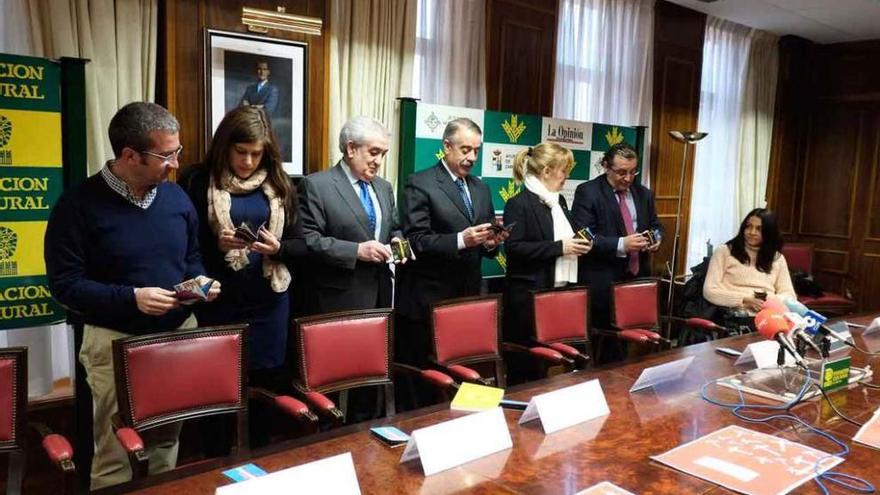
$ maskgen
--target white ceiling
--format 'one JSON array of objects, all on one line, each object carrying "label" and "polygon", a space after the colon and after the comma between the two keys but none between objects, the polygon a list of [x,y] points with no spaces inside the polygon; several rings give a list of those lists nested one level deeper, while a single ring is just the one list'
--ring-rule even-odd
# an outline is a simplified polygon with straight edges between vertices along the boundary
[{"label": "white ceiling", "polygon": [[796,35],[821,44],[866,40],[880,39],[880,0],[718,0],[712,3],[705,3],[698,0],[668,0],[673,3],[714,16],[780,35]]}]

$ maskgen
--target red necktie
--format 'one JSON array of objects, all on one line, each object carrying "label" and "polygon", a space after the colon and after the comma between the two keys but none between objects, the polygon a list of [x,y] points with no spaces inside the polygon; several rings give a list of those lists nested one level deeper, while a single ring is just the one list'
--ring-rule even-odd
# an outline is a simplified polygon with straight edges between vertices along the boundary
[{"label": "red necktie", "polygon": [[[632,235],[634,232],[632,215],[626,201],[626,191],[617,191],[618,201],[621,215],[627,235]],[[628,255],[628,271],[633,275],[637,275],[639,271],[639,252],[630,252]]]}]

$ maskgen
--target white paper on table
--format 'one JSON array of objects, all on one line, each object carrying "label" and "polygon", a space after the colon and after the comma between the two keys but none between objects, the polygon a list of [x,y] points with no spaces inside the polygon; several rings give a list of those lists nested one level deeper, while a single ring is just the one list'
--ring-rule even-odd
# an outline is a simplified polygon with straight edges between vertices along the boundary
[{"label": "white paper on table", "polygon": [[413,431],[400,460],[401,463],[420,458],[424,473],[428,476],[505,449],[512,448],[512,442],[503,411],[500,407],[472,414]]},{"label": "white paper on table", "polygon": [[[749,344],[737,360],[735,361],[734,366],[745,365],[754,362],[757,368],[773,368],[778,366],[777,362],[777,358],[780,347],[780,344],[774,340],[764,340],[762,341]],[[785,365],[795,365],[794,358],[787,352],[785,352]]]},{"label": "white paper on table", "polygon": [[670,382],[680,379],[684,374],[695,358],[695,356],[690,356],[685,358],[644,369],[637,380],[629,391],[633,392],[647,388],[657,384]]},{"label": "white paper on table", "polygon": [[870,419],[861,427],[853,438],[853,441],[876,449],[880,449],[880,408],[878,408]]},{"label": "white paper on table", "polygon": [[599,483],[579,492],[574,495],[634,495],[634,494],[615,485],[607,481]]},{"label": "white paper on table", "polygon": [[261,477],[216,488],[215,495],[249,495],[288,494],[293,493],[306,495],[310,494],[321,495],[329,493],[344,495],[361,495],[352,457],[350,451],[342,454],[265,475]]},{"label": "white paper on table", "polygon": [[545,435],[569,427],[602,416],[608,415],[610,411],[599,381],[595,379],[593,380],[532,397],[526,409],[520,417],[519,424],[525,423],[540,418]]}]

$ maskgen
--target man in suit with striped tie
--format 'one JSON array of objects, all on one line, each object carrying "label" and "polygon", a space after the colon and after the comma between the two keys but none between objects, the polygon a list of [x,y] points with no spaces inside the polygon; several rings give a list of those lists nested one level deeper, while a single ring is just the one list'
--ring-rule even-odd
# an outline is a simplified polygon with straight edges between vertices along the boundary
[{"label": "man in suit with striped tie", "polygon": [[482,144],[482,132],[478,125],[469,119],[461,118],[448,122],[443,135],[444,157],[434,166],[410,176],[403,195],[402,220],[404,235],[411,243],[416,259],[399,271],[396,295],[396,312],[398,316],[395,334],[395,345],[398,358],[417,364],[423,364],[429,352],[429,334],[428,323],[431,304],[441,300],[479,294],[481,283],[481,258],[497,255],[497,247],[506,237],[507,233],[494,234],[490,227],[495,215],[488,186],[470,173]]},{"label": "man in suit with striped tie", "polygon": [[344,124],[339,137],[339,148],[344,157],[331,169],[304,177],[299,185],[299,212],[302,224],[302,235],[309,253],[294,283],[300,284],[303,308],[297,311],[298,315],[319,314],[337,311],[391,307],[392,300],[391,272],[387,262],[393,258],[389,245],[391,239],[399,236],[398,217],[391,184],[377,175],[389,147],[390,132],[378,121],[367,117],[355,117]]}]

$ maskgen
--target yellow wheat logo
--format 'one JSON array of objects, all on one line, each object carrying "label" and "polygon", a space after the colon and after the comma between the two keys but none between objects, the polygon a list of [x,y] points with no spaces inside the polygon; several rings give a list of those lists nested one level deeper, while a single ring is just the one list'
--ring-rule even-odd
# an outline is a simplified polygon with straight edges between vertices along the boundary
[{"label": "yellow wheat logo", "polygon": [[617,127],[612,127],[612,129],[604,134],[609,146],[612,146],[621,142],[624,140],[623,134],[619,131]]},{"label": "yellow wheat logo", "polygon": [[524,122],[519,122],[518,116],[514,114],[510,117],[509,121],[505,121],[502,123],[502,127],[510,140],[511,143],[516,143],[519,138],[525,130],[526,126]]},{"label": "yellow wheat logo", "polygon": [[499,252],[496,256],[496,258],[495,259],[502,269],[502,270],[506,272],[506,258],[504,254]]},{"label": "yellow wheat logo", "polygon": [[443,149],[441,148],[435,153],[435,157],[439,160],[441,160],[445,157],[445,153]]},{"label": "yellow wheat logo", "polygon": [[510,180],[507,185],[499,190],[499,194],[502,199],[505,203],[512,198],[521,192],[522,187],[517,185],[513,180]]}]

